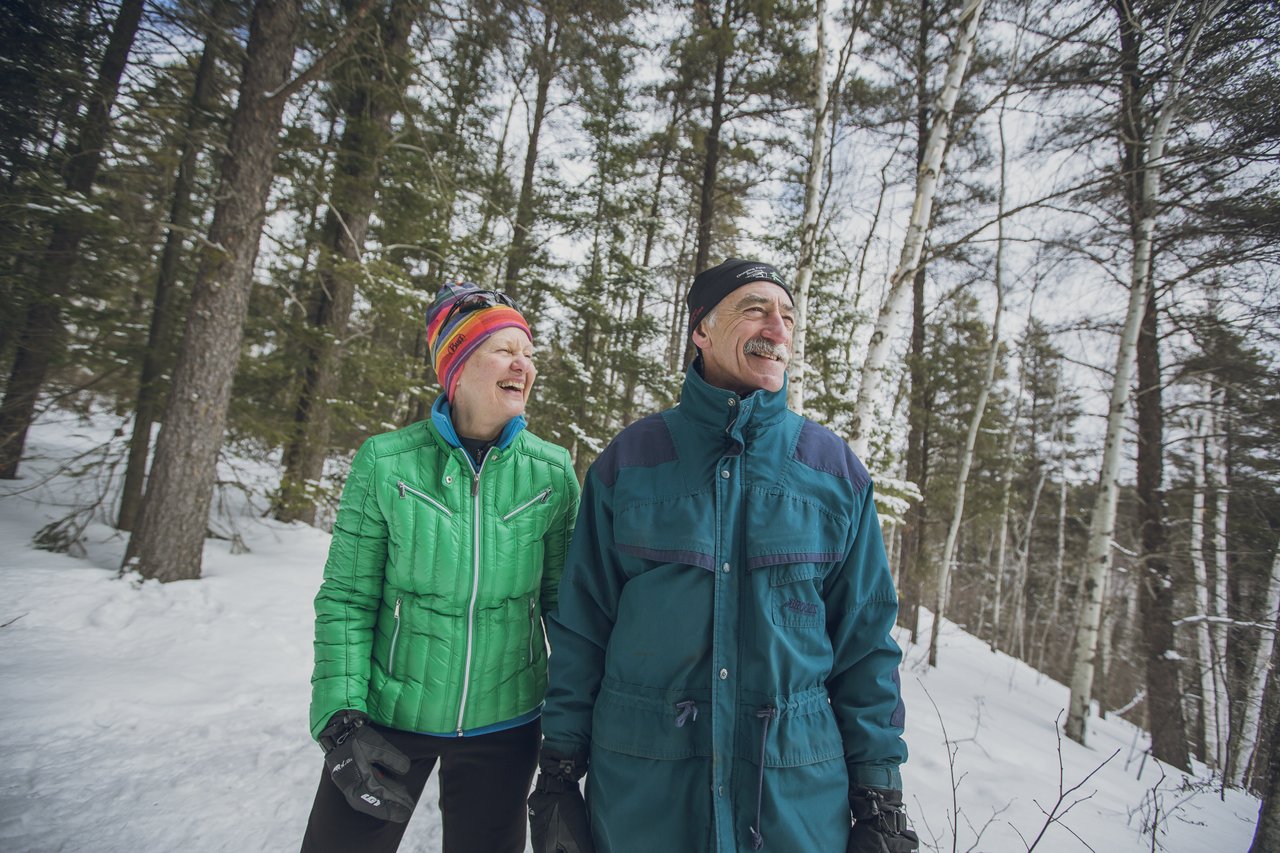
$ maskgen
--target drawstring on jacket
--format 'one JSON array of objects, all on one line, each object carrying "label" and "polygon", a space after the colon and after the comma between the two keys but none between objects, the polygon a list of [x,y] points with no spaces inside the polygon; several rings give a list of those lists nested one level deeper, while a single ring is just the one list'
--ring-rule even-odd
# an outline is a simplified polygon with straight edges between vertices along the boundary
[{"label": "drawstring on jacket", "polygon": [[676,703],[675,707],[679,713],[675,720],[675,727],[683,727],[687,721],[691,720],[696,721],[698,714],[696,703],[691,700],[683,700]]},{"label": "drawstring on jacket", "polygon": [[761,824],[763,781],[765,766],[765,751],[770,720],[777,718],[777,709],[771,705],[767,705],[756,711],[756,718],[763,720],[760,750],[755,825],[750,827],[752,850],[759,850],[763,845],[763,836],[758,828]]}]

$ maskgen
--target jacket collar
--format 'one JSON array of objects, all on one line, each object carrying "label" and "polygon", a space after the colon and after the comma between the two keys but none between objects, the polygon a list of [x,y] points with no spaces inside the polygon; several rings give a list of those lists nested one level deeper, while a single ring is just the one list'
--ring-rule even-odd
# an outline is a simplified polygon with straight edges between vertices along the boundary
[{"label": "jacket collar", "polygon": [[782,388],[775,392],[757,390],[741,398],[737,393],[711,385],[702,377],[699,359],[695,359],[686,372],[678,411],[697,426],[716,431],[741,444],[745,437],[780,420],[787,410],[786,398],[787,382],[785,376]]},{"label": "jacket collar", "polygon": [[[446,396],[442,394],[436,400],[431,409],[431,421],[447,444],[454,448],[461,448],[462,445],[452,421],[452,410]],[[494,446],[499,449],[505,450],[512,444],[516,437],[527,425],[527,421],[523,415],[518,415],[507,422],[500,434]]]}]

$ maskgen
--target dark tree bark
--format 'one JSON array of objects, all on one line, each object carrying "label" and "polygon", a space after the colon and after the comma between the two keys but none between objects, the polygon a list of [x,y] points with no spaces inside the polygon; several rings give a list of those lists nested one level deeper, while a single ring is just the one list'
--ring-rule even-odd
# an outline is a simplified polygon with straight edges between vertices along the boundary
[{"label": "dark tree bark", "polygon": [[133,529],[142,500],[153,425],[160,412],[163,395],[163,373],[172,356],[174,317],[173,298],[176,294],[179,262],[182,256],[184,236],[193,219],[194,209],[192,201],[198,157],[203,148],[202,135],[208,124],[215,97],[216,59],[222,49],[230,8],[227,0],[219,0],[212,12],[204,47],[196,71],[168,219],[168,230],[157,273],[147,347],[143,355],[133,426],[116,527],[127,532]]},{"label": "dark tree bark", "polygon": [[508,251],[503,290],[514,298],[519,299],[520,276],[530,257],[529,236],[533,224],[535,209],[535,179],[540,135],[546,113],[549,89],[560,68],[559,45],[561,30],[556,13],[551,7],[543,12],[543,29],[541,42],[534,50],[534,65],[537,74],[534,108],[531,120],[525,156],[520,195],[518,200],[511,244]]},{"label": "dark tree bark", "polygon": [[344,94],[344,128],[337,155],[328,206],[322,228],[316,274],[317,281],[308,298],[306,323],[309,331],[302,341],[303,382],[294,405],[294,431],[284,450],[282,479],[274,510],[278,520],[314,523],[316,506],[309,484],[320,479],[329,447],[330,424],[326,402],[336,387],[343,340],[347,333],[362,252],[379,185],[379,161],[387,145],[391,119],[407,82],[406,65],[409,35],[419,7],[416,0],[395,0],[375,28],[367,26],[358,58],[339,73],[357,77],[339,84]]},{"label": "dark tree bark", "polygon": [[[61,313],[61,300],[67,292],[79,257],[79,246],[88,228],[82,214],[71,213],[57,219],[43,254],[17,342],[17,347],[4,399],[0,406],[0,479],[15,479],[34,413],[36,400],[65,336]],[[119,85],[141,19],[143,0],[122,0],[77,139],[69,150],[62,170],[68,192],[87,196],[92,190],[110,130],[110,112],[116,99]]]},{"label": "dark tree bark", "polygon": [[1264,706],[1264,720],[1269,723],[1268,752],[1264,759],[1261,749],[1255,755],[1251,770],[1252,785],[1258,788],[1261,798],[1257,828],[1248,853],[1272,853],[1280,848],[1280,759],[1280,705],[1280,698],[1277,694],[1276,668],[1280,660],[1280,642],[1274,647]]},{"label": "dark tree bark", "polygon": [[188,319],[139,522],[129,544],[125,565],[135,565],[142,576],[166,581],[196,578],[200,573],[203,545],[234,375],[238,362],[254,267],[277,150],[284,100],[280,92],[289,78],[299,14],[299,0],[258,0],[254,7],[238,101],[230,128],[227,153],[222,162],[218,204],[193,290]]},{"label": "dark tree bark", "polygon": [[1137,589],[1142,625],[1150,729],[1154,757],[1187,772],[1190,766],[1179,669],[1174,632],[1174,595],[1176,586],[1168,558],[1168,543],[1162,485],[1163,471],[1163,418],[1160,362],[1158,345],[1156,288],[1148,286],[1148,298],[1137,345],[1138,385],[1136,399],[1138,427],[1137,456],[1137,498],[1142,552],[1138,566]]},{"label": "dark tree bark", "polygon": [[[911,351],[908,363],[910,381],[908,442],[906,460],[906,478],[917,486],[923,496],[928,484],[929,438],[931,401],[926,388],[925,365],[925,314],[924,295],[925,271],[922,267],[915,275]],[[902,535],[900,557],[901,603],[898,622],[910,631],[912,642],[917,642],[919,627],[919,606],[924,602],[924,580],[929,574],[927,551],[928,504],[923,498],[908,507]]]},{"label": "dark tree bark", "polygon": [[[906,459],[906,478],[917,486],[923,497],[928,485],[932,401],[927,389],[925,345],[926,341],[925,302],[926,266],[922,264],[913,276],[913,321],[908,365],[910,386],[908,414],[908,441]],[[897,621],[911,632],[912,642],[917,640],[919,628],[919,607],[925,598],[925,579],[931,574],[927,558],[928,501],[922,498],[907,509],[900,554],[901,604]],[[918,171],[923,160],[930,130],[932,97],[929,90],[930,63],[928,49],[936,13],[929,0],[921,0],[914,54],[915,97],[916,165]]]},{"label": "dark tree bark", "polygon": [[[694,275],[710,267],[712,230],[716,214],[715,194],[719,173],[719,163],[721,152],[721,134],[724,124],[727,93],[726,70],[734,37],[728,27],[732,14],[732,0],[725,0],[719,24],[713,20],[709,7],[702,3],[697,4],[706,18],[706,26],[714,32],[713,38],[715,57],[708,127],[705,133],[694,267]],[[693,360],[696,350],[690,337],[686,336],[683,364],[686,368]]]},{"label": "dark tree bark", "polygon": [[[1191,769],[1177,658],[1168,654],[1175,650],[1173,615],[1175,585],[1169,560],[1163,493],[1163,417],[1159,350],[1157,293],[1152,281],[1148,281],[1146,306],[1137,340],[1137,507],[1141,545],[1137,582],[1145,664],[1153,754],[1159,759],[1182,770]],[[1121,109],[1118,128],[1131,241],[1136,250],[1140,237],[1139,222],[1154,199],[1144,199],[1145,167],[1143,154],[1153,126],[1144,101],[1150,94],[1141,74],[1141,35],[1128,11],[1128,0],[1115,0],[1114,9],[1119,22]]]}]

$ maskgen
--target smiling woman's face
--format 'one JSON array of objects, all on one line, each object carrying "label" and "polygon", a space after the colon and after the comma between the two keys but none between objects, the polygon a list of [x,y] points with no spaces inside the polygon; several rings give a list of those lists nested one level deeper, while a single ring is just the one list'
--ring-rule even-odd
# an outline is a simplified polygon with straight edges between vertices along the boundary
[{"label": "smiling woman's face", "polygon": [[739,287],[727,295],[713,310],[713,316],[701,322],[693,334],[694,343],[701,349],[703,360],[703,377],[709,384],[744,395],[757,390],[779,391],[782,387],[794,329],[794,310],[791,299],[782,288],[771,282],[759,281]]},{"label": "smiling woman's face", "polygon": [[524,412],[536,375],[536,369],[532,361],[533,349],[530,339],[521,329],[509,327],[500,330],[486,338],[462,366],[451,400],[455,427],[460,434],[471,438],[488,440],[496,437],[508,421]]}]

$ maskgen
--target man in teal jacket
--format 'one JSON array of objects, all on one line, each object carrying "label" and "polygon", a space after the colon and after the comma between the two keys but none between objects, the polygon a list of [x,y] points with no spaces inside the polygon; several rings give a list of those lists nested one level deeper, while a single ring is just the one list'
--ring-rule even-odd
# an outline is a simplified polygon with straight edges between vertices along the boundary
[{"label": "man in teal jacket", "polygon": [[[906,758],[898,667],[902,653],[889,634],[898,608],[866,470],[838,436],[786,409],[785,370],[795,317],[789,289],[775,269],[764,263],[731,259],[698,275],[689,293],[690,334],[700,353],[686,377],[679,406],[628,426],[595,462],[586,478],[578,521],[548,633],[552,647],[539,780],[529,802],[534,851],[725,851],[768,848],[777,851],[914,851],[918,844],[903,815],[899,766]],[[585,806],[577,781],[586,774]]]}]

